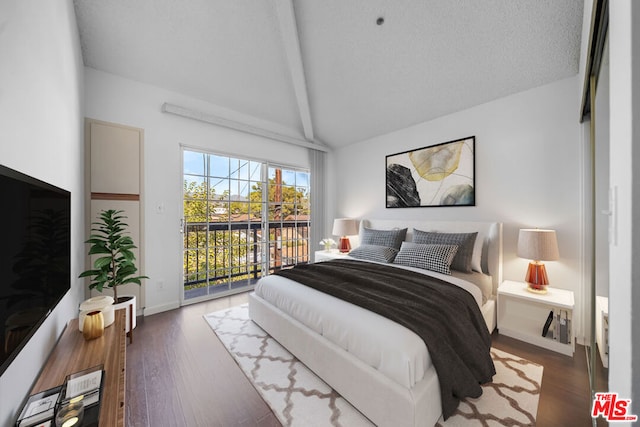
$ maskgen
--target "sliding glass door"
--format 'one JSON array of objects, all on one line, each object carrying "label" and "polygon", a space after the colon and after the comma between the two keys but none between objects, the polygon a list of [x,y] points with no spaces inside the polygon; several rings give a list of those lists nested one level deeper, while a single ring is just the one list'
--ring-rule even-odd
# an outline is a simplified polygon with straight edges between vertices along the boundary
[{"label": "sliding glass door", "polygon": [[271,165],[266,162],[183,149],[183,265],[184,301],[225,295],[251,289],[262,275],[309,260],[310,192],[310,171]]}]

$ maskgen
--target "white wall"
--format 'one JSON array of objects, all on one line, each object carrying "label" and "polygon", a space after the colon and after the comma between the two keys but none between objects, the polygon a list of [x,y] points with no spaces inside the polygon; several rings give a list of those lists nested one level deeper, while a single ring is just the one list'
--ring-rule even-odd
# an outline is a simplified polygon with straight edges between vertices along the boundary
[{"label": "white wall", "polygon": [[[309,167],[308,149],[161,112],[161,104],[168,102],[205,113],[219,112],[219,107],[160,88],[140,83],[90,68],[85,68],[86,117],[143,128],[145,137],[144,146],[145,274],[152,279],[145,281],[144,288],[146,303],[145,315],[179,307],[182,289],[182,236],[179,232],[182,213],[182,169],[180,144],[255,159],[261,159],[292,166]],[[161,280],[164,284],[161,290],[158,284]]]},{"label": "white wall", "polygon": [[77,277],[83,266],[84,258],[83,232],[84,224],[83,208],[82,121],[82,61],[73,5],[71,0],[48,2],[32,0],[0,1],[0,106],[0,163],[67,190],[72,193],[71,289],[21,352],[0,379],[0,425],[10,425],[59,335],[68,321],[77,315],[77,307],[83,292],[82,285]]},{"label": "white wall", "polygon": [[[638,415],[640,406],[640,345],[640,317],[637,310],[640,306],[640,290],[637,285],[640,281],[640,266],[637,261],[640,257],[640,216],[640,170],[637,166],[640,162],[640,148],[638,142],[640,138],[640,14],[640,6],[637,1],[632,3],[630,17],[632,32],[632,46],[629,54],[632,60],[631,86],[632,94],[631,118],[632,128],[632,149],[630,154],[631,160],[631,207],[630,205],[632,226],[630,231],[632,243],[630,260],[636,260],[631,262],[632,275],[628,285],[632,291],[631,305],[632,309],[632,315],[630,319],[632,326],[631,342],[636,344],[632,347],[632,363],[631,367],[632,381],[632,390],[631,397],[634,401],[634,413]],[[637,308],[634,314],[633,307]],[[635,163],[636,167],[632,167]]]},{"label": "white wall", "polygon": [[[388,218],[495,221],[504,222],[504,279],[523,280],[528,261],[515,256],[518,231],[521,227],[553,228],[557,230],[561,260],[546,263],[551,285],[576,292],[576,313],[574,319],[581,319],[582,253],[582,171],[583,145],[578,117],[581,84],[576,76],[498,100],[341,149],[332,153],[334,182],[331,187],[335,196],[334,215],[362,218]],[[392,154],[465,137],[476,136],[476,207],[454,207],[385,209],[385,156]]]},{"label": "white wall", "polygon": [[[640,164],[640,152],[638,145],[640,118],[640,75],[640,6],[633,0],[617,0],[610,3],[609,49],[610,63],[610,185],[617,190],[617,204],[614,214],[617,225],[616,242],[610,246],[610,286],[609,290],[610,324],[609,390],[620,394],[622,398],[631,398],[635,400],[632,413],[639,414],[640,385],[638,379],[640,372],[640,359],[638,355],[638,336],[640,332],[640,322],[637,315],[639,301],[637,286],[640,279],[640,270],[637,264],[640,248],[640,232],[637,226],[640,222],[640,191],[638,186],[637,165],[634,177],[633,164]],[[634,305],[637,309],[634,318]]]}]

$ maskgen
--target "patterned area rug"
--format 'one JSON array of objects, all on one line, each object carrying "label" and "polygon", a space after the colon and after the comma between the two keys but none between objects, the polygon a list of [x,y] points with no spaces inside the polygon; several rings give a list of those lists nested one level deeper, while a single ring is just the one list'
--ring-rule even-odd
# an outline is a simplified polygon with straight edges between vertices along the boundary
[{"label": "patterned area rug", "polygon": [[[348,427],[373,426],[371,422],[259,327],[249,319],[247,304],[205,315],[205,319],[212,328],[248,378],[284,426],[341,426]],[[535,424],[543,367],[500,350],[492,349],[491,353],[495,364],[497,373],[492,383],[483,386],[483,395],[478,399],[468,399],[460,403],[456,414],[444,422],[441,418],[437,425],[442,427],[461,426],[530,426]]]}]

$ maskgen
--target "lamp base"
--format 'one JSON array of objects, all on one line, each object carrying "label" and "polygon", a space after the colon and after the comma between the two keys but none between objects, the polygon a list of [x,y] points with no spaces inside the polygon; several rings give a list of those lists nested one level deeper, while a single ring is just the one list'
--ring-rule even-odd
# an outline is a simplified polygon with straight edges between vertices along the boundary
[{"label": "lamp base", "polygon": [[348,237],[344,236],[340,238],[339,249],[340,253],[346,253],[350,251],[351,250],[350,241]]},{"label": "lamp base", "polygon": [[527,290],[533,293],[540,294],[547,294],[547,287],[549,282],[545,266],[542,262],[538,261],[533,261],[529,263],[529,264],[525,279],[527,283]]},{"label": "lamp base", "polygon": [[547,285],[538,285],[530,283],[527,283],[527,287],[526,289],[530,292],[537,294],[547,294]]}]

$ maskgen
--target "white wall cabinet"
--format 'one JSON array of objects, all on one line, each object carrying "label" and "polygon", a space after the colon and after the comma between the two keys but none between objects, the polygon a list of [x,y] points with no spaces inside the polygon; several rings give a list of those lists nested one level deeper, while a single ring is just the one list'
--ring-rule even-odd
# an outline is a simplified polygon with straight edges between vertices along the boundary
[{"label": "white wall cabinet", "polygon": [[[137,247],[134,251],[139,274],[144,275],[144,247],[143,176],[143,130],[136,128],[86,118],[85,125],[85,170],[87,195],[86,216],[86,237],[90,235],[90,229],[101,211],[110,209],[123,210],[129,233]],[[128,284],[118,288],[118,296],[133,295],[137,298],[138,315],[142,314],[142,309],[145,305],[144,288],[135,284]],[[89,297],[99,295],[97,291],[87,292]],[[93,262],[87,258],[87,267]]]}]

